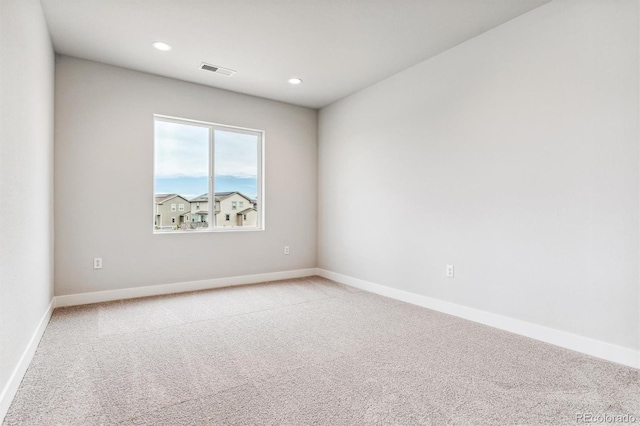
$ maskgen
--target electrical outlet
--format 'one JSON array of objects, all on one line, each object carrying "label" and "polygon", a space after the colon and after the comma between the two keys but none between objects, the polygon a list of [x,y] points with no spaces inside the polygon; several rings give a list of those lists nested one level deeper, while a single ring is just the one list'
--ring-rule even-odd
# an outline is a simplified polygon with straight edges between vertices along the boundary
[{"label": "electrical outlet", "polygon": [[289,255],[290,254],[290,250],[289,246],[284,246],[284,253],[285,255]]},{"label": "electrical outlet", "polygon": [[96,269],[102,269],[102,258],[94,258],[93,264],[93,268]]},{"label": "electrical outlet", "polygon": [[449,278],[454,278],[454,266],[452,265],[446,265],[446,276]]}]

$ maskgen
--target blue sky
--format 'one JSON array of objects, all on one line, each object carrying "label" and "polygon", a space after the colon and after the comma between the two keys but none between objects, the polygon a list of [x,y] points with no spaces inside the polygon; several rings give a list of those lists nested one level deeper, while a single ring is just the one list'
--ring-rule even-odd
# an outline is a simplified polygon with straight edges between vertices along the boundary
[{"label": "blue sky", "polygon": [[[177,193],[188,199],[208,192],[209,129],[205,127],[160,121],[155,122],[155,193]],[[257,193],[257,137],[230,131],[214,130],[215,146],[215,168],[214,183],[216,192],[237,191],[255,199]]]}]

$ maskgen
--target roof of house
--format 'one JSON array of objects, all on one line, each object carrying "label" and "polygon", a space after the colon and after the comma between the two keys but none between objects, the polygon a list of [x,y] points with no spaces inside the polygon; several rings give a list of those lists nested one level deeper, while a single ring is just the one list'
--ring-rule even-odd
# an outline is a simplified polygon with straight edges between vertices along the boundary
[{"label": "roof of house", "polygon": [[155,203],[158,204],[162,204],[174,198],[178,197],[188,202],[188,200],[178,194],[155,194]]},{"label": "roof of house", "polygon": [[177,196],[177,194],[155,194],[155,202],[157,203],[161,203],[169,199]]},{"label": "roof of house", "polygon": [[243,196],[244,197],[241,193],[233,191],[234,192],[219,192],[215,193],[216,199],[217,201],[221,201],[235,194],[238,194]]},{"label": "roof of house", "polygon": [[[237,194],[248,200],[250,203],[255,203],[256,201],[237,191],[233,191],[229,192],[215,192],[215,201],[221,201],[235,194]],[[190,200],[190,202],[209,202],[208,194],[205,193],[197,197]]]},{"label": "roof of house", "polygon": [[241,211],[236,214],[240,215],[238,214],[244,214],[250,211],[257,211],[256,209],[251,207],[252,208],[248,208]]},{"label": "roof of house", "polygon": [[208,200],[208,192],[190,200],[190,202],[207,202]]}]

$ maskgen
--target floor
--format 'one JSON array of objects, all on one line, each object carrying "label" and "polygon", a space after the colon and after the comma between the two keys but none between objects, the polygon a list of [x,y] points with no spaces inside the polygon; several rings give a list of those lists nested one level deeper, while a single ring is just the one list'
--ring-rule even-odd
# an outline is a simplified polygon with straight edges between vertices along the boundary
[{"label": "floor", "polygon": [[594,358],[430,310],[367,293],[318,277],[56,309],[3,424],[8,425],[81,425],[104,424],[147,425],[250,424],[287,425],[318,424],[335,425],[382,424],[405,425],[545,425],[577,424],[577,415],[633,415],[640,423],[640,371]]}]

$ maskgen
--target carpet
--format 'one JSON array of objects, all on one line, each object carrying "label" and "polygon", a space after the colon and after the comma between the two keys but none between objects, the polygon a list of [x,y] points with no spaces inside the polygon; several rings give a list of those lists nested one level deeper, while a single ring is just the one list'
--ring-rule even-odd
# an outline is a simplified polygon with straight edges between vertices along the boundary
[{"label": "carpet", "polygon": [[437,312],[365,292],[318,277],[308,278],[56,309],[4,421],[4,425],[328,425],[546,425],[579,424],[578,416],[633,416],[640,425],[640,371]]}]

